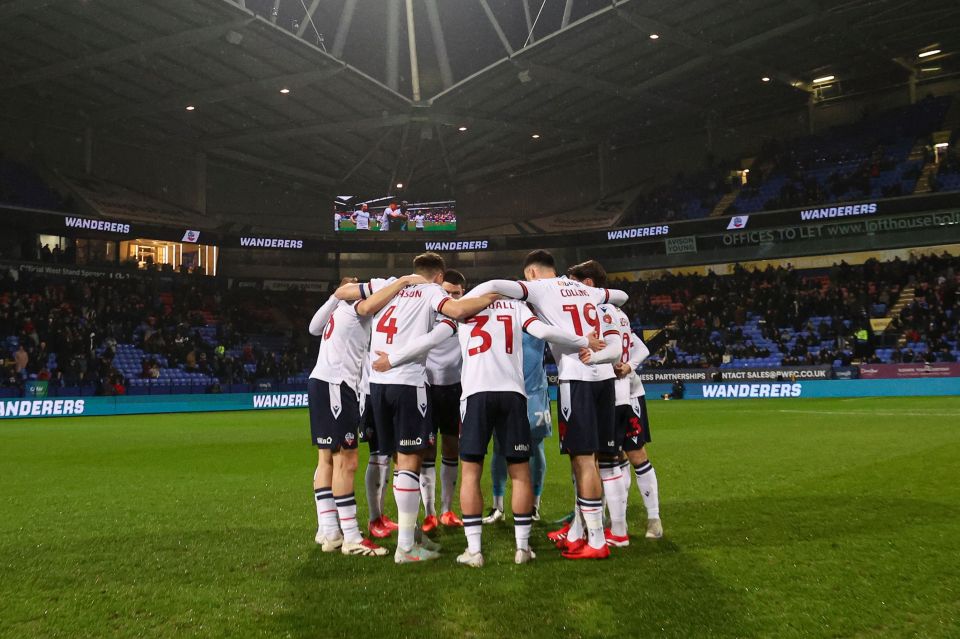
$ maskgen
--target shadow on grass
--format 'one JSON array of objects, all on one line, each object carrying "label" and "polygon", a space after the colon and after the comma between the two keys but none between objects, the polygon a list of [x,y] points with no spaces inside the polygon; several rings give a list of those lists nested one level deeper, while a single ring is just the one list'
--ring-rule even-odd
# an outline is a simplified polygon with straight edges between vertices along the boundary
[{"label": "shadow on grass", "polygon": [[380,559],[353,558],[312,553],[289,578],[290,593],[282,613],[271,619],[279,633],[295,637],[317,637],[347,632],[381,637],[438,636],[494,637],[508,635],[582,637],[621,635],[702,636],[759,636],[777,629],[756,627],[746,594],[731,585],[731,575],[720,575],[709,555],[719,547],[763,546],[772,554],[802,541],[835,541],[836,553],[843,553],[843,539],[881,534],[897,521],[899,526],[940,524],[958,519],[960,508],[922,500],[857,497],[762,497],[711,502],[689,502],[670,505],[667,538],[653,542],[637,537],[629,548],[615,550],[611,560],[603,562],[569,562],[543,540],[544,527],[534,529],[538,560],[531,566],[512,565],[512,527],[484,528],[485,569],[469,570],[453,563],[464,542],[460,533],[444,534],[445,550],[442,560],[422,565],[394,566],[391,557]]},{"label": "shadow on grass", "polygon": [[440,636],[473,637],[536,636],[588,637],[635,634],[638,629],[648,628],[650,633],[681,636],[743,634],[745,626],[735,591],[724,587],[692,556],[671,540],[645,543],[639,539],[632,547],[617,551],[611,560],[602,562],[569,562],[543,540],[535,542],[539,557],[533,565],[515,566],[512,562],[512,535],[503,534],[510,527],[501,527],[499,534],[485,535],[486,567],[479,571],[455,565],[454,558],[462,545],[462,537],[438,561],[422,565],[394,566],[392,558],[374,559],[326,555],[315,551],[290,578],[291,598],[285,602],[285,613],[274,617],[277,633],[294,637],[332,636],[344,633],[382,637]]}]

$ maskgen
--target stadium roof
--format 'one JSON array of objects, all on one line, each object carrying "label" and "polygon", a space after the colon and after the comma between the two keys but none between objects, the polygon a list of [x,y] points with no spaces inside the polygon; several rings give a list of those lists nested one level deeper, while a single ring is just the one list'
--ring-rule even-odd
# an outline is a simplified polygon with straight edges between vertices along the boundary
[{"label": "stadium roof", "polygon": [[[802,108],[811,98],[828,99],[903,84],[912,74],[921,81],[959,72],[955,53],[960,50],[960,4],[952,0],[852,0],[838,4],[808,0],[669,3],[632,0],[307,0],[0,0],[0,115],[97,134],[144,145],[188,146],[219,161],[244,165],[341,192],[388,193],[396,183],[430,185],[430,196],[447,195],[454,187],[546,165],[605,145],[618,146],[711,126],[727,128],[771,114]],[[413,14],[416,67],[409,53],[406,8]],[[921,51],[940,51],[920,59]]]}]

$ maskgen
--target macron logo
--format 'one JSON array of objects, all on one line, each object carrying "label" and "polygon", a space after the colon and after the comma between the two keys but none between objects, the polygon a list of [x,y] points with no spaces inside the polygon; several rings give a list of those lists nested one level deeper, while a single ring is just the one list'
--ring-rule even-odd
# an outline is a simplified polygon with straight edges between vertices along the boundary
[{"label": "macron logo", "polygon": [[486,250],[489,246],[489,240],[478,240],[476,241],[433,242],[425,242],[425,249],[429,251],[463,251]]}]

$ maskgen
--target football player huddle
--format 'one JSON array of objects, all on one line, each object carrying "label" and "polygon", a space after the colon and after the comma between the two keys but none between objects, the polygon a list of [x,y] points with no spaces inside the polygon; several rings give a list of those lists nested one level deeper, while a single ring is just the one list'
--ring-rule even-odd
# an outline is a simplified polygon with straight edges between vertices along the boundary
[{"label": "football player huddle", "polygon": [[[619,308],[628,300],[624,291],[607,289],[605,269],[593,260],[572,267],[559,277],[552,254],[540,250],[529,253],[523,264],[524,281],[490,280],[467,292],[463,274],[446,268],[441,256],[429,252],[414,258],[412,275],[361,282],[347,278],[311,319],[309,333],[322,337],[316,365],[308,381],[311,434],[319,453],[314,483],[318,527],[316,541],[325,552],[384,557],[390,551],[363,535],[358,524],[354,485],[360,441],[371,447],[365,478],[371,537],[384,538],[397,534],[394,562],[401,564],[440,558],[441,547],[426,534],[440,526],[464,528],[467,547],[455,560],[470,567],[483,567],[482,526],[504,519],[505,478],[512,482],[511,509],[516,540],[515,563],[526,564],[536,558],[530,543],[532,523],[540,518],[540,500],[546,469],[544,440],[553,430],[543,359],[545,344],[550,344],[559,379],[558,425],[560,450],[570,459],[575,498],[570,522],[547,536],[568,560],[609,558],[610,548],[628,546],[627,500],[634,475],[647,511],[647,538],[662,537],[656,475],[644,447],[650,439],[643,387],[635,371],[650,353]],[[491,439],[494,504],[484,517],[480,478]],[[397,522],[386,517],[384,505],[391,463]],[[441,509],[438,520],[435,503],[438,448],[440,452]],[[452,508],[458,475],[461,517]],[[426,516],[418,524],[421,502]]]}]

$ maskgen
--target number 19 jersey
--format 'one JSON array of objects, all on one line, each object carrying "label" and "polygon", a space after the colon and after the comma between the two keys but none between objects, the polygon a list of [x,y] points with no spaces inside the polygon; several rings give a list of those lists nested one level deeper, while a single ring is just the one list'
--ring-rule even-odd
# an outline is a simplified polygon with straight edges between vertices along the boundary
[{"label": "number 19 jersey", "polygon": [[[451,298],[439,284],[423,284],[404,288],[374,316],[371,326],[371,340],[370,351],[375,359],[378,351],[390,354],[411,341],[429,333],[435,326],[436,315]],[[426,379],[425,367],[426,357],[425,353],[422,357],[384,372],[371,371],[369,381],[374,384],[397,384],[415,386],[424,386]],[[366,298],[391,280],[376,279],[361,286],[361,296]]]},{"label": "number 19 jersey", "polygon": [[[607,302],[609,295],[606,289],[594,288],[565,277],[556,277],[518,283],[525,294],[521,299],[530,301],[538,317],[550,325],[581,336],[586,336],[595,331],[603,337],[604,329],[597,307]],[[579,350],[550,344],[550,348],[557,363],[560,380],[600,381],[615,378],[612,364],[586,365],[579,360]]]},{"label": "number 19 jersey", "polygon": [[496,301],[479,313],[459,324],[458,335],[462,357],[461,383],[463,390],[461,398],[465,399],[471,395],[482,392],[515,392],[525,396],[523,369],[523,357],[522,334],[532,322],[538,321],[526,304],[514,300],[505,299]]}]

